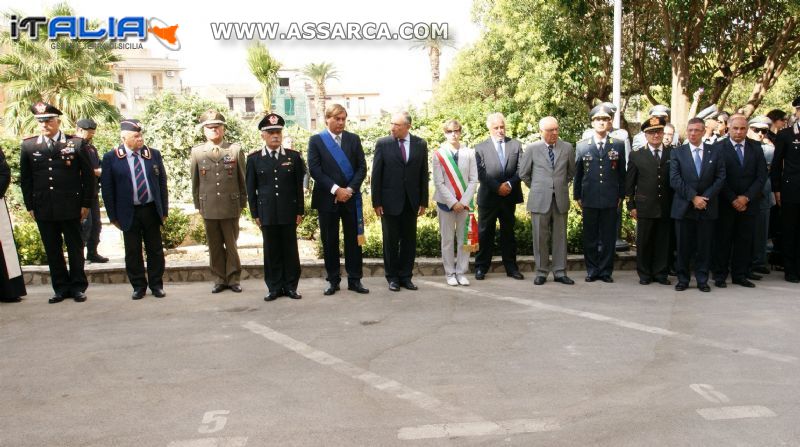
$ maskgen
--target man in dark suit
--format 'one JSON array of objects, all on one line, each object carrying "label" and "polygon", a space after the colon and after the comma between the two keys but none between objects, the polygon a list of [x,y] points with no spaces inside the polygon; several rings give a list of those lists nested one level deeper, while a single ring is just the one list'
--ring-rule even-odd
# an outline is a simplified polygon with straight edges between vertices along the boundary
[{"label": "man in dark suit", "polygon": [[[59,129],[61,111],[48,103],[39,102],[30,107],[38,123],[40,136],[22,140],[20,158],[20,180],[25,206],[36,222],[40,232],[47,257],[54,295],[50,298],[49,303],[57,303],[71,296],[77,302],[85,302],[88,283],[84,269],[83,243],[81,237],[80,222],[87,217],[96,191],[96,181],[89,161],[83,148],[84,140],[62,133]],[[67,270],[62,247],[65,242],[69,258],[69,270]]]},{"label": "man in dark suit", "polygon": [[339,104],[331,104],[325,109],[326,129],[319,133],[310,137],[308,145],[308,169],[314,181],[311,206],[318,210],[320,231],[326,272],[329,285],[324,291],[324,295],[332,295],[338,290],[341,277],[340,270],[339,225],[343,225],[344,241],[345,267],[348,277],[348,289],[365,294],[370,291],[362,285],[363,269],[362,251],[361,246],[364,242],[363,209],[361,201],[361,186],[366,176],[366,165],[365,156],[359,136],[344,130],[347,114],[345,108]]},{"label": "man in dark suit", "polygon": [[[133,119],[125,119],[120,124],[122,144],[115,150],[109,152],[103,157],[101,178],[102,194],[108,217],[111,223],[123,231],[126,273],[134,290],[131,299],[138,300],[143,298],[148,285],[156,298],[163,298],[166,294],[163,289],[163,278],[165,261],[160,228],[168,213],[168,195],[166,173],[160,152],[155,149],[145,146],[140,121]],[[147,277],[142,256],[142,242],[147,256]]]},{"label": "man in dark suit", "polygon": [[797,230],[800,225],[800,95],[792,102],[797,120],[794,125],[778,132],[775,142],[775,151],[771,171],[771,183],[776,202],[780,209],[780,235],[779,245],[783,259],[785,280],[792,283],[800,283],[800,237]]},{"label": "man in dark suit", "polygon": [[627,167],[626,184],[627,205],[631,215],[637,222],[636,244],[637,258],[637,271],[642,285],[647,285],[654,281],[667,285],[671,284],[668,278],[668,264],[672,221],[670,217],[670,211],[672,199],[672,191],[669,184],[669,160],[671,148],[664,145],[664,129],[667,121],[661,116],[652,116],[642,124],[641,128],[645,135],[647,144],[639,150],[631,152]]},{"label": "man in dark suit", "polygon": [[672,151],[670,161],[670,184],[675,192],[672,205],[671,217],[676,220],[677,252],[676,266],[678,281],[674,289],[681,292],[687,289],[690,279],[690,264],[693,260],[698,289],[704,292],[711,292],[708,284],[711,249],[715,222],[718,215],[718,195],[725,181],[725,165],[718,151],[702,142],[705,125],[702,119],[693,118],[688,121],[687,132],[688,142]]},{"label": "man in dark suit", "polygon": [[506,136],[505,119],[501,113],[492,113],[487,118],[487,126],[491,136],[475,147],[480,186],[478,190],[477,199],[479,218],[479,248],[475,260],[475,278],[482,281],[490,268],[494,247],[496,226],[498,219],[500,223],[500,240],[502,261],[507,275],[520,281],[525,278],[519,270],[516,258],[516,242],[514,230],[516,205],[523,202],[520,178],[518,174],[518,165],[523,152],[521,142]]},{"label": "man in dark suit", "polygon": [[623,142],[610,136],[608,123],[614,112],[604,103],[592,109],[589,115],[594,132],[591,137],[579,141],[576,145],[576,172],[573,189],[573,197],[581,208],[583,215],[583,231],[584,255],[587,271],[586,282],[592,282],[598,279],[608,283],[613,282],[614,255],[617,232],[617,214],[619,205],[625,193],[625,146]]},{"label": "man in dark suit", "polygon": [[[755,234],[756,223],[767,175],[767,165],[761,144],[757,141],[747,138],[748,120],[744,115],[736,114],[728,119],[729,138],[716,143],[715,147],[725,165],[726,179],[721,191],[719,217],[716,227],[714,255],[712,259],[713,277],[716,286],[721,288],[726,287],[726,280],[730,271],[732,283],[751,288],[756,286],[748,279],[753,251],[752,247]],[[753,279],[760,278],[752,274]]]},{"label": "man in dark suit", "polygon": [[417,216],[421,216],[427,207],[429,195],[428,187],[429,175],[427,141],[410,134],[411,118],[407,112],[393,114],[391,125],[391,136],[383,137],[376,142],[371,181],[372,205],[382,222],[385,275],[391,291],[399,291],[401,287],[411,290],[418,290],[411,280],[415,260]]},{"label": "man in dark suit", "polygon": [[[102,228],[102,224],[100,216],[99,198],[99,194],[95,193],[93,197],[89,215],[81,224],[81,232],[82,240],[87,249],[86,256],[86,260],[92,263],[105,263],[109,261],[108,258],[100,255],[97,250],[100,240],[100,235]],[[97,124],[91,119],[79,119],[76,124],[76,135],[84,140],[84,150],[92,168],[97,181],[97,188],[99,191],[99,178],[101,174],[100,160],[97,148],[93,145],[92,140],[96,130]]]},{"label": "man in dark suit", "polygon": [[301,270],[297,241],[296,228],[301,223],[304,213],[303,180],[305,173],[304,163],[298,152],[281,147],[284,119],[279,115],[270,112],[257,124],[266,146],[249,154],[247,158],[246,184],[250,213],[262,231],[264,251],[264,277],[269,291],[264,301],[272,301],[284,295],[292,299],[303,298],[297,291]]}]

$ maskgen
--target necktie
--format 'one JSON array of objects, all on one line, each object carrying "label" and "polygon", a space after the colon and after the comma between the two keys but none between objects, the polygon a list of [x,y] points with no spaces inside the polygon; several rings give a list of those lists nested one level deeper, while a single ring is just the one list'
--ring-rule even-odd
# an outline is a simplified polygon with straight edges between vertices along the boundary
[{"label": "necktie", "polygon": [[404,145],[404,140],[402,139],[398,139],[398,141],[400,148],[402,156],[404,162],[407,162],[407,158],[406,151]]},{"label": "necktie", "polygon": [[212,149],[212,154],[214,158],[218,158],[219,156],[219,148],[218,146],[214,146]]},{"label": "necktie", "polygon": [[655,157],[658,163],[660,164],[660,149],[655,149]]},{"label": "necktie", "polygon": [[341,147],[341,136],[337,135],[336,134],[335,139],[336,143]]},{"label": "necktie", "polygon": [[272,157],[274,161],[275,159],[277,162],[278,158],[278,152],[277,150],[273,150],[272,152],[271,150],[271,157]]},{"label": "necktie", "polygon": [[701,169],[702,161],[700,157],[700,148],[696,148],[695,150],[694,148],[694,161],[697,175],[699,177]]},{"label": "necktie", "polygon": [[602,142],[598,142],[598,150],[602,156],[603,150],[604,142],[600,141]]},{"label": "necktie", "polygon": [[506,163],[506,161],[502,144],[499,140],[497,143],[497,151],[500,162],[502,167],[505,167]]},{"label": "necktie", "polygon": [[53,140],[47,137],[45,137],[48,150],[52,151],[54,147]]},{"label": "necktie", "polygon": [[551,165],[552,168],[554,168],[554,155],[553,148],[552,144],[547,146],[548,150],[548,155]]},{"label": "necktie", "polygon": [[740,165],[743,165],[743,157],[744,159],[743,150],[743,145],[741,144],[736,144],[735,148],[739,159]]},{"label": "necktie", "polygon": [[458,164],[458,151],[453,151],[453,158],[455,163]]},{"label": "necktie", "polygon": [[140,205],[146,203],[148,196],[147,186],[143,169],[142,164],[139,158],[139,154],[136,152],[133,153],[134,167],[134,172],[136,184],[137,197]]}]

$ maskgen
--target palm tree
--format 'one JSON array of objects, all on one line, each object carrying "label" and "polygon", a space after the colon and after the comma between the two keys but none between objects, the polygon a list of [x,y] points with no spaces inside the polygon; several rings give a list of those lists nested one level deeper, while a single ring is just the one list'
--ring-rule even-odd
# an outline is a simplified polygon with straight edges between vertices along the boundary
[{"label": "palm tree", "polygon": [[263,109],[265,113],[271,112],[272,108],[271,101],[272,97],[272,93],[277,84],[278,80],[277,74],[282,64],[272,57],[264,44],[256,43],[247,49],[247,60],[250,70],[259,82],[261,86]]},{"label": "palm tree", "polygon": [[316,89],[315,96],[315,107],[317,114],[317,121],[318,125],[325,122],[324,116],[326,104],[326,82],[331,79],[338,79],[338,73],[332,63],[324,62],[318,64],[314,63],[309,64],[303,68],[302,73],[314,83]]},{"label": "palm tree", "polygon": [[434,36],[429,25],[429,32],[427,33],[430,37],[426,39],[417,39],[410,49],[423,49],[427,50],[429,59],[432,85],[432,89],[435,89],[439,82],[440,78],[440,58],[441,52],[444,47],[455,47],[451,35],[446,39],[440,36]]},{"label": "palm tree", "polygon": [[[36,123],[29,109],[30,105],[38,101],[50,102],[65,114],[62,118],[67,126],[72,126],[81,117],[88,117],[107,122],[116,122],[122,117],[116,107],[101,99],[96,95],[111,91],[122,91],[122,86],[116,83],[111,65],[123,59],[107,46],[68,40],[63,37],[51,42],[44,35],[32,40],[25,35],[14,41],[7,31],[0,34],[0,46],[9,50],[0,56],[0,82],[4,87],[7,99],[5,111],[5,128],[18,136],[34,131]],[[73,15],[72,10],[65,4],[58,4],[48,13],[48,17]]]}]

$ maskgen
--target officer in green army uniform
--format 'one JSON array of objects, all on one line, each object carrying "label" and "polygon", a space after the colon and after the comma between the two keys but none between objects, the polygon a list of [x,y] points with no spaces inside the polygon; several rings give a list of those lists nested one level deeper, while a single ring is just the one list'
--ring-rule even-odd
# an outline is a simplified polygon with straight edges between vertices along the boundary
[{"label": "officer in green army uniform", "polygon": [[240,229],[239,218],[242,210],[247,204],[245,181],[245,156],[238,144],[224,141],[225,129],[225,118],[220,112],[210,110],[203,113],[199,120],[207,141],[191,149],[191,165],[192,187],[194,204],[203,218],[209,247],[210,267],[216,281],[211,293],[219,293],[228,288],[237,294],[242,291],[240,284],[241,264],[237,249],[237,241]]}]

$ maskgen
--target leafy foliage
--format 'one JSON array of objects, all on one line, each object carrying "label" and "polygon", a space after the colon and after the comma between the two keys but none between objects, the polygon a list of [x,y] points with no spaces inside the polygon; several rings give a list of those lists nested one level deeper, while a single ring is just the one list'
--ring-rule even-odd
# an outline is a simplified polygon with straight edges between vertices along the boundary
[{"label": "leafy foliage", "polygon": [[164,249],[170,249],[175,248],[182,245],[190,229],[190,217],[179,208],[171,208],[168,215],[161,227],[161,233]]}]

